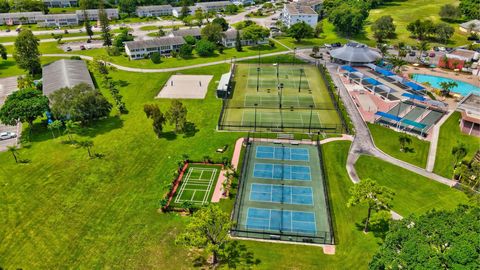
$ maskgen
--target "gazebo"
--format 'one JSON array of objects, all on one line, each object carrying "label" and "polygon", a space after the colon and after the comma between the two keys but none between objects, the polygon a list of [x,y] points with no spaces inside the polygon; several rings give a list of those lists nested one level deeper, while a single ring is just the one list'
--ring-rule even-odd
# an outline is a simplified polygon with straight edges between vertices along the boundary
[{"label": "gazebo", "polygon": [[340,64],[355,65],[363,65],[367,64],[372,63],[381,58],[381,54],[376,51],[363,44],[351,42],[340,48],[330,51],[332,61]]}]

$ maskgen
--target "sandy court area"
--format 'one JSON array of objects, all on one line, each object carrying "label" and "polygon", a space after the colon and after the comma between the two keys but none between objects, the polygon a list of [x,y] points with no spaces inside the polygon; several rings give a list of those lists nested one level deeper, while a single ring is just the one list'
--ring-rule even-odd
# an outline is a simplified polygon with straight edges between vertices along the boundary
[{"label": "sandy court area", "polygon": [[181,99],[204,99],[206,95],[208,88],[209,83],[213,77],[212,75],[172,75],[159,93],[156,98]]},{"label": "sandy court area", "polygon": [[4,105],[3,104],[7,96],[17,89],[17,76],[12,76],[14,77],[1,78],[0,81],[0,105]]}]

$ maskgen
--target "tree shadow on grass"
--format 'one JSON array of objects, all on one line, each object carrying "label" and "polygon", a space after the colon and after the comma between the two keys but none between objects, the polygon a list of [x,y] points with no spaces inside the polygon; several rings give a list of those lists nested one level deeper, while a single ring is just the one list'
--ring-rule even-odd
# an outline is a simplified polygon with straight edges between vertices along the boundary
[{"label": "tree shadow on grass", "polygon": [[161,138],[164,138],[168,140],[175,140],[177,138],[177,134],[176,133],[172,131],[167,131],[169,132],[164,132],[161,134]]},{"label": "tree shadow on grass", "polygon": [[192,137],[200,130],[196,127],[195,123],[189,122],[188,121],[185,125],[184,132],[184,138]]},{"label": "tree shadow on grass", "polygon": [[[223,251],[218,258],[218,264],[215,268],[224,268],[225,266],[230,269],[250,269],[260,264],[261,260],[254,257],[254,253],[248,250],[245,245],[241,244],[237,241],[230,241],[225,247]],[[196,268],[201,268],[212,267],[206,257],[201,255],[193,260],[193,266]]]},{"label": "tree shadow on grass", "polygon": [[[390,220],[380,220],[376,222],[371,222],[368,227],[368,233],[373,233],[374,237],[379,238],[383,240],[385,239],[387,232],[388,234],[389,228]],[[365,223],[365,219],[360,222],[355,223],[355,226],[358,231],[363,231],[364,229]]]},{"label": "tree shadow on grass", "polygon": [[80,128],[78,134],[82,136],[86,136],[92,138],[109,132],[113,130],[122,128],[123,126],[123,120],[118,116],[112,116],[102,119],[96,120]]}]

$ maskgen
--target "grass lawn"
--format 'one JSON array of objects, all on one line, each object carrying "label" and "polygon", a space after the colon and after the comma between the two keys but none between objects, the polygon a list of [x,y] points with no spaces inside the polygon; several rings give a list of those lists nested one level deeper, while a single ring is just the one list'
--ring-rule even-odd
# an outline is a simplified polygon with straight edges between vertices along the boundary
[{"label": "grass lawn", "polygon": [[[241,135],[237,133],[214,133],[221,104],[214,96],[215,82],[220,79],[221,74],[228,71],[228,64],[182,72],[188,74],[214,74],[206,99],[183,101],[188,109],[188,120],[196,124],[198,131],[194,136],[173,135],[171,126],[165,126],[165,138],[158,139],[153,132],[151,120],[146,119],[142,106],[147,103],[158,103],[164,113],[171,100],[153,99],[171,74],[164,73],[152,75],[117,71],[112,74],[113,79],[125,81],[129,85],[119,88],[130,114],[110,118],[97,122],[74,139],[91,139],[95,142],[94,151],[105,155],[103,159],[90,160],[85,149],[78,149],[62,142],[67,136],[52,139],[50,132],[39,126],[33,132],[31,145],[21,150],[19,155],[32,161],[25,165],[16,165],[8,152],[0,153],[0,179],[2,202],[0,208],[3,224],[0,228],[1,243],[0,248],[0,266],[7,268],[56,268],[69,265],[75,265],[80,268],[169,268],[173,265],[184,270],[192,265],[187,251],[173,243],[175,236],[183,227],[186,219],[174,214],[158,214],[159,200],[163,197],[172,178],[172,173],[183,153],[189,154],[192,159],[200,160],[205,154],[218,161],[223,157],[231,157],[235,140]],[[227,153],[219,154],[214,151],[225,144],[229,145]]]},{"label": "grass lawn", "polygon": [[[426,0],[412,0],[406,1],[400,0],[396,0],[386,4],[380,8],[371,10],[366,26],[367,37],[374,40],[370,27],[373,22],[382,16],[389,15],[393,17],[396,28],[397,38],[388,42],[394,44],[402,41],[407,44],[416,45],[418,42],[414,39],[410,38],[410,32],[407,31],[406,26],[411,22],[417,19],[430,19],[437,23],[441,21],[438,14],[442,6],[446,4],[452,4],[458,6],[459,1],[455,0],[438,0],[434,1]],[[453,23],[451,25],[455,28],[455,33],[452,37],[448,46],[456,46],[468,44],[467,38],[467,34],[460,32],[458,23]]]},{"label": "grass lawn", "polygon": [[152,25],[148,25],[146,26],[142,26],[139,28],[140,30],[145,31],[158,30],[159,28],[158,26]]},{"label": "grass lawn", "polygon": [[[389,155],[417,166],[422,168],[426,167],[428,155],[430,144],[428,141],[421,140],[414,136],[409,135],[404,133],[397,132],[393,130],[379,125],[373,124],[368,124],[368,125],[376,146],[384,152]],[[400,151],[400,146],[399,139],[401,135],[407,135],[413,142],[409,145],[406,146],[414,150],[405,152]]]},{"label": "grass lawn", "polygon": [[[88,37],[85,33],[81,33],[75,32],[77,33],[60,34],[64,37],[62,38],[73,37],[81,37],[88,38]],[[13,42],[16,40],[17,36],[8,36],[4,37],[0,37],[0,42]],[[43,34],[39,35],[34,35],[39,39],[53,39],[52,35],[50,34]],[[100,32],[94,32],[94,35],[96,35],[100,34]]]},{"label": "grass lawn", "polygon": [[460,130],[459,122],[461,118],[460,112],[454,112],[441,127],[440,131],[435,163],[434,172],[447,178],[452,178],[453,172],[454,159],[451,153],[453,147],[457,146],[460,143],[466,144],[467,152],[466,160],[471,160],[476,151],[480,149],[480,138],[462,133]]},{"label": "grass lawn", "polygon": [[453,210],[458,204],[467,203],[468,197],[462,192],[414,173],[391,164],[371,156],[361,156],[356,164],[357,173],[361,179],[370,178],[376,181],[381,185],[392,189],[395,193],[393,204],[393,210],[404,216],[412,214],[421,214],[433,208]]},{"label": "grass lawn", "polygon": [[[6,60],[0,60],[0,78],[8,77],[12,76],[16,76],[25,74],[24,70],[19,68],[16,63],[12,56],[10,57]],[[62,59],[62,57],[41,57],[41,64],[44,65],[60,59]]]}]

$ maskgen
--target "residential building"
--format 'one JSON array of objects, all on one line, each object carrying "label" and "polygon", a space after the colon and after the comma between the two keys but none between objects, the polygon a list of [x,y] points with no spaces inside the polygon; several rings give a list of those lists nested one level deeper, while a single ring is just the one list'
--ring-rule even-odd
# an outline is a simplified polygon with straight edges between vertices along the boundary
[{"label": "residential building", "polygon": [[[99,20],[99,10],[97,9],[87,9],[85,11],[89,20],[94,21]],[[105,9],[106,14],[107,12],[107,17],[111,20],[117,19],[119,18],[119,14],[117,9],[112,8],[110,9]],[[82,21],[84,20],[84,14],[83,10],[76,10],[75,12],[81,22]]]},{"label": "residential building", "polygon": [[[231,48],[235,47],[236,44],[237,30],[233,29],[228,30],[224,32],[224,37],[222,38],[222,42],[221,42],[224,47]],[[248,46],[260,44],[267,44],[268,42],[268,37],[264,39],[256,42],[252,40],[247,40],[241,39],[241,42],[242,46]]]},{"label": "residential building", "polygon": [[39,26],[48,27],[59,26],[65,26],[78,25],[79,23],[78,16],[75,14],[49,14],[45,15],[42,15],[36,16],[36,21]]},{"label": "residential building", "polygon": [[78,60],[62,59],[46,65],[42,69],[42,74],[43,78],[42,89],[44,95],[48,96],[57,90],[61,88],[68,87],[72,87],[81,83],[85,83],[89,85],[93,88],[95,87],[85,62],[82,60]]},{"label": "residential building", "polygon": [[138,17],[155,17],[172,15],[173,6],[169,5],[152,5],[150,6],[141,6],[137,7],[136,13]]},{"label": "residential building", "polygon": [[480,137],[480,94],[471,93],[460,101],[458,105],[457,110],[461,112],[460,130],[464,133]]},{"label": "residential building", "polygon": [[184,38],[179,36],[169,37],[171,36],[167,36],[149,40],[133,41],[125,42],[125,51],[128,56],[132,59],[142,59],[146,57],[155,52],[157,52],[164,56],[170,55],[172,51],[178,51],[181,45],[185,44]]},{"label": "residential building", "polygon": [[480,20],[476,19],[474,20],[473,20],[460,24],[460,29],[462,32],[466,32],[468,33],[471,31],[475,33],[480,34]]},{"label": "residential building", "polygon": [[78,1],[76,0],[43,0],[44,5],[48,7],[75,7],[78,5]]},{"label": "residential building", "polygon": [[196,3],[195,5],[196,7],[201,9],[205,12],[215,12],[224,11],[226,6],[231,5],[232,5],[232,2],[228,1],[217,1],[213,2],[204,2]]},{"label": "residential building", "polygon": [[180,37],[191,36],[197,39],[201,39],[201,28],[191,28],[189,29],[183,29],[175,30],[169,33],[168,36],[173,37]]},{"label": "residential building", "polygon": [[312,27],[315,27],[318,21],[318,14],[309,6],[298,4],[285,4],[282,12],[280,18],[284,24],[288,27],[296,23],[300,22],[304,22]]},{"label": "residential building", "polygon": [[[172,11],[172,15],[175,17],[181,17],[182,13],[182,7],[173,7]],[[195,10],[198,8],[195,6],[189,6],[187,7],[189,11],[189,15],[193,15]]]},{"label": "residential building", "polygon": [[19,12],[15,13],[0,13],[0,25],[9,25],[28,24],[32,24],[36,23],[36,17],[44,14],[41,12]]}]

